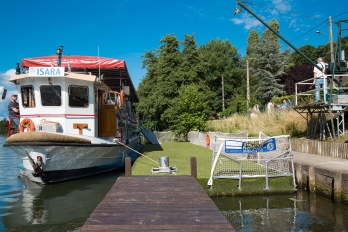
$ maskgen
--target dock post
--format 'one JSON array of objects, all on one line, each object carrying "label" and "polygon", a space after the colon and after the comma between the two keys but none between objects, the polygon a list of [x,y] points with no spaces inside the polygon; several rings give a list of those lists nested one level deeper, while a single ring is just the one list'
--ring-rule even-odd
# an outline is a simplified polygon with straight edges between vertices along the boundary
[{"label": "dock post", "polygon": [[131,159],[130,157],[126,157],[125,160],[125,177],[130,177],[132,175],[131,172]]},{"label": "dock post", "polygon": [[310,165],[308,172],[309,180],[309,188],[310,192],[315,192],[316,190],[316,176],[315,178],[316,174],[316,170],[315,167],[311,167]]},{"label": "dock post", "polygon": [[192,157],[190,158],[191,168],[191,176],[193,176],[197,181],[197,164],[196,157]]}]

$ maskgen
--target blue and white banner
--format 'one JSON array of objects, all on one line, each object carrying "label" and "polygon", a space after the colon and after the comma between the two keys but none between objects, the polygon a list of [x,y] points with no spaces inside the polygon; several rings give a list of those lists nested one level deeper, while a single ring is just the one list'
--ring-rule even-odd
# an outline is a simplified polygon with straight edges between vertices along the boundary
[{"label": "blue and white banner", "polygon": [[225,143],[225,153],[249,153],[264,152],[268,152],[276,150],[276,142],[275,138],[270,138],[270,139],[266,141],[261,143],[258,141],[247,141],[247,142],[239,140],[226,140]]}]

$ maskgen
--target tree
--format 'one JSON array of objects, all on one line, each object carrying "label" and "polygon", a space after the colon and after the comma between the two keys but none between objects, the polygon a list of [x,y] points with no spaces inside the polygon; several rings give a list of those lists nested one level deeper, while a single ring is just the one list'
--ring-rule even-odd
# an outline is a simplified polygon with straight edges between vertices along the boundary
[{"label": "tree", "polygon": [[205,72],[204,68],[205,64],[202,59],[202,54],[198,51],[194,35],[185,35],[184,41],[181,43],[183,47],[182,52],[183,60],[179,69],[178,78],[178,83],[176,83],[180,86],[182,84],[198,83],[202,82],[204,79],[204,72]]},{"label": "tree", "polygon": [[[254,56],[251,63],[251,70],[254,75],[259,78],[258,84],[256,86],[256,95],[259,101],[263,104],[265,104],[271,100],[275,96],[280,96],[285,94],[283,87],[280,83],[280,79],[285,72],[289,66],[289,51],[280,52],[280,47],[278,38],[267,28],[262,34],[261,41],[259,44],[251,46],[251,47],[254,52]],[[269,24],[275,31],[279,31],[279,23],[273,19]]]},{"label": "tree", "polygon": [[[271,29],[266,28],[266,29],[262,34],[261,41],[269,41],[278,42],[279,44],[279,39],[277,35],[270,30]],[[278,33],[279,33],[279,25],[278,21],[273,18],[268,24],[270,27]]]},{"label": "tree", "polygon": [[174,124],[173,128],[176,134],[184,134],[186,141],[187,137],[189,131],[194,130],[198,130],[203,131],[206,125],[207,115],[209,111],[206,105],[207,97],[204,93],[206,90],[206,86],[201,86],[194,84],[189,85],[183,85],[179,90],[179,94],[177,112],[179,112],[179,117],[176,124]]},{"label": "tree", "polygon": [[211,94],[208,104],[209,108],[211,108],[214,113],[223,111],[222,102],[222,76],[224,80],[224,95],[226,100],[225,105],[228,107],[230,104],[230,100],[232,97],[235,89],[243,84],[243,72],[240,68],[241,64],[241,59],[237,51],[237,48],[232,45],[228,40],[223,41],[219,39],[214,39],[216,40],[212,40],[206,44],[199,47],[199,50],[202,55],[202,58],[206,68],[204,78],[204,83],[209,87]]},{"label": "tree", "polygon": [[248,46],[247,44],[246,53],[247,57],[250,58],[253,56],[253,52],[252,47],[253,47],[258,44],[260,43],[260,38],[257,31],[255,30],[251,30],[248,36],[247,40]]},{"label": "tree", "polygon": [[[290,95],[295,93],[295,84],[298,82],[312,78],[313,78],[313,65],[305,64],[306,65],[295,66],[291,67],[287,73],[282,77],[282,83],[284,83],[286,94]],[[307,85],[298,85],[298,89],[297,90],[298,92],[307,91],[309,86]]]},{"label": "tree", "polygon": [[8,126],[8,120],[5,118],[3,118],[0,122],[0,134],[7,134]]},{"label": "tree", "polygon": [[[305,46],[301,46],[298,50],[300,51],[313,61],[315,62],[318,57],[317,53],[317,49],[314,46],[310,45],[303,45]],[[296,66],[298,66],[310,64],[308,60],[307,60],[300,54],[298,52],[294,51],[291,55],[291,63]]]},{"label": "tree", "polygon": [[146,118],[145,122],[150,120],[159,130],[164,130],[172,128],[176,124],[179,117],[179,113],[176,107],[179,95],[178,90],[183,85],[189,85],[192,83],[199,83],[203,84],[205,80],[205,70],[201,52],[197,49],[194,35],[185,35],[185,39],[182,43],[182,51],[179,50],[180,43],[174,35],[167,35],[159,41],[162,43],[158,50],[148,51],[143,55],[143,67],[148,68],[148,73],[139,85],[138,94],[141,102],[137,104],[137,110],[144,113]]},{"label": "tree", "polygon": [[152,51],[148,51],[144,54],[143,67],[147,67],[148,72],[144,79],[140,84],[138,92],[140,100],[139,104],[137,106],[139,112],[143,112],[147,121],[152,121],[159,130],[164,130],[171,126],[173,119],[173,115],[167,112],[175,102],[174,100],[178,95],[177,91],[178,89],[177,77],[179,68],[182,63],[182,55],[179,49],[179,42],[174,35],[167,35],[159,41],[162,43],[159,49]]},{"label": "tree", "polygon": [[[180,99],[178,90],[183,86],[189,86],[195,83],[203,93],[206,100],[204,109],[205,121],[209,115],[211,116],[222,111],[222,86],[221,81],[224,77],[224,100],[226,108],[230,107],[235,96],[239,96],[245,93],[239,89],[245,85],[244,71],[241,68],[241,58],[236,49],[229,41],[213,40],[208,43],[197,48],[194,35],[185,35],[184,42],[179,42],[174,35],[167,35],[161,39],[161,45],[158,49],[154,49],[146,52],[143,56],[143,67],[149,71],[139,85],[138,94],[140,101],[136,106],[138,111],[144,114],[145,122],[145,126],[155,127],[160,130],[179,129],[175,126],[180,124],[180,119],[188,120],[177,106]],[[182,50],[180,50],[180,43],[182,46]],[[147,124],[150,120],[151,124]]]}]

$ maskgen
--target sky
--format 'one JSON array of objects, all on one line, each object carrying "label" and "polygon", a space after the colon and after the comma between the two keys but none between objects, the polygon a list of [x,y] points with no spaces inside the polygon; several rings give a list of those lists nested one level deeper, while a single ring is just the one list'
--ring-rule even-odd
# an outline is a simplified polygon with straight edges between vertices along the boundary
[{"label": "sky", "polygon": [[[9,1],[1,0],[0,28],[2,32],[0,38],[0,86],[4,86],[9,90],[6,100],[0,100],[0,118],[7,113],[7,106],[12,92],[16,91],[15,86],[7,80],[14,74],[15,65],[23,58],[27,58],[54,55],[56,50],[60,45],[64,46],[63,55],[81,55],[98,56],[98,49],[100,57],[107,57],[125,60],[130,75],[136,89],[146,73],[146,69],[142,69],[142,55],[147,51],[159,48],[161,39],[169,34],[175,35],[179,41],[183,41],[185,34],[190,35],[194,34],[198,46],[205,44],[214,39],[229,40],[231,44],[237,48],[240,55],[245,56],[248,35],[251,29],[258,30],[260,35],[266,28],[251,15],[243,9],[239,14],[235,15],[236,1],[230,0],[177,0],[173,1],[159,0],[69,0],[63,0],[54,2],[45,0],[21,1]],[[268,23],[274,17],[280,24],[280,34],[289,41],[297,48],[308,44],[316,46],[329,42],[329,27],[327,21],[329,16],[333,16],[333,22],[342,19],[348,19],[348,0],[335,0],[330,2],[322,0],[251,0],[246,6]],[[333,23],[333,41],[337,38],[337,26]],[[284,42],[280,41],[284,49],[288,47]],[[347,36],[348,32],[344,32],[341,36]],[[316,34],[317,29],[323,34]]]}]

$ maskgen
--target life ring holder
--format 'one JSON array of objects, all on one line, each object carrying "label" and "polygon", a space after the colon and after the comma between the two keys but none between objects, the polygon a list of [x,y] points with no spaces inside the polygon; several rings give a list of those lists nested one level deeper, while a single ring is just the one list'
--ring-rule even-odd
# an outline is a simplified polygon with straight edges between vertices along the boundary
[{"label": "life ring holder", "polygon": [[19,132],[24,132],[24,128],[26,128],[28,132],[29,130],[31,131],[35,131],[35,125],[33,121],[29,118],[27,118],[23,119],[20,123],[19,128]]},{"label": "life ring holder", "polygon": [[206,148],[210,148],[210,137],[209,132],[206,136]]}]

